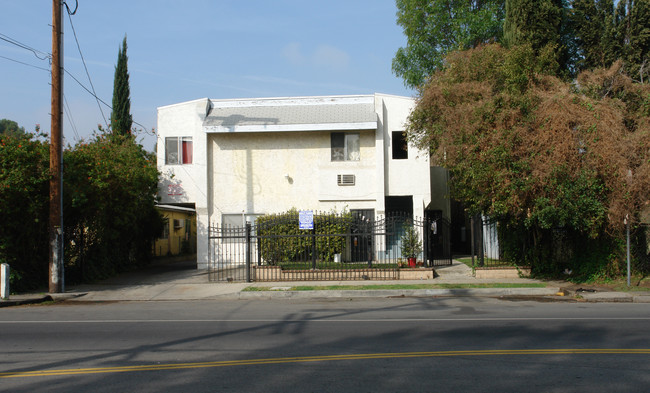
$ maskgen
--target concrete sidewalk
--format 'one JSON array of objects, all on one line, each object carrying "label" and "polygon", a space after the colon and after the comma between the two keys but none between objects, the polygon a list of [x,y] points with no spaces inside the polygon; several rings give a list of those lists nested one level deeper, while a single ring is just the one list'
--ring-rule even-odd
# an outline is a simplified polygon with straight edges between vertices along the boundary
[{"label": "concrete sidewalk", "polygon": [[[36,293],[10,296],[10,299],[0,301],[0,307],[41,302],[48,300],[58,300],[91,302],[108,301],[176,301],[230,299],[307,298],[414,297],[460,296],[493,297],[513,296],[520,297],[544,297],[549,299],[564,300],[572,299],[594,302],[637,302],[650,303],[650,293],[590,292],[579,293],[580,299],[572,293],[566,293],[564,282],[545,282],[546,288],[490,288],[468,289],[400,289],[292,291],[287,289],[297,286],[368,285],[417,284],[480,284],[503,283],[543,283],[538,280],[520,278],[512,279],[477,279],[473,276],[470,268],[455,260],[452,266],[436,268],[437,277],[433,280],[329,281],[247,283],[243,282],[209,282],[207,271],[196,270],[191,260],[149,267],[140,271],[126,273],[99,283],[69,287],[64,294]],[[248,287],[266,287],[274,290],[254,291],[242,291]]]}]

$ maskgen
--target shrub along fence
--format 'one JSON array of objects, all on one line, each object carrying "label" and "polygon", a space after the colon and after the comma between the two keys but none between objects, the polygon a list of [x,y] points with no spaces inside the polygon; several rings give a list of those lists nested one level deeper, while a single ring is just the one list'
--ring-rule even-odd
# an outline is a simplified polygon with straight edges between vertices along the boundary
[{"label": "shrub along fence", "polygon": [[313,229],[300,229],[298,211],[283,214],[258,217],[255,224],[242,227],[230,226],[211,226],[209,236],[209,275],[211,281],[243,281],[325,280],[390,279],[398,278],[397,270],[400,265],[406,265],[406,258],[402,253],[402,243],[407,228],[413,228],[417,234],[421,247],[416,256],[417,263],[422,266],[451,265],[448,222],[441,219],[436,221],[411,218],[405,215],[391,215],[372,220],[352,213],[336,214],[314,214],[313,219]]}]

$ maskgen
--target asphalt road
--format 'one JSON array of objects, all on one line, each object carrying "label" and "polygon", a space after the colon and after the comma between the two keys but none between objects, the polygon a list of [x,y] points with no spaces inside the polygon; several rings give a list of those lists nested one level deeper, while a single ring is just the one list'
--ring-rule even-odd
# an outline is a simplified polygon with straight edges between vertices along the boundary
[{"label": "asphalt road", "polygon": [[400,298],[396,299],[237,301],[100,303],[19,307],[0,310],[0,392],[112,392],[116,391],[233,392],[404,392],[506,391],[529,392],[619,392],[646,391],[650,383],[650,304],[545,303],[477,298],[447,299],[423,298]]}]

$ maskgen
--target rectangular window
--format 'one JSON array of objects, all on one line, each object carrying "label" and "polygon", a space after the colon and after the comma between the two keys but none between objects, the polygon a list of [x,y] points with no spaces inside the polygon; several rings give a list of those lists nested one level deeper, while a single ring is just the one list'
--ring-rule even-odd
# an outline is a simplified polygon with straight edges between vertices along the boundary
[{"label": "rectangular window", "polygon": [[392,131],[392,159],[408,159],[408,145],[406,135],[403,131]]},{"label": "rectangular window", "polygon": [[159,239],[167,239],[169,238],[170,228],[169,230],[170,223],[168,218],[165,218],[163,221],[163,225],[162,232],[160,235]]},{"label": "rectangular window", "polygon": [[351,133],[333,132],[331,135],[331,161],[359,161],[360,157],[360,135],[357,133]]},{"label": "rectangular window", "polygon": [[193,146],[191,137],[169,137],[165,139],[165,165],[192,164],[193,158]]}]

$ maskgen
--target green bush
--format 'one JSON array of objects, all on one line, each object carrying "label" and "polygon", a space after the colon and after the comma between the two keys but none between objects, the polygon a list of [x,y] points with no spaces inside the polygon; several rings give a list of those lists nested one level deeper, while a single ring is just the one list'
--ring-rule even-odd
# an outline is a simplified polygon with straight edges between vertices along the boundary
[{"label": "green bush", "polygon": [[263,216],[257,219],[257,233],[260,238],[260,250],[262,259],[269,265],[278,265],[284,262],[309,261],[313,256],[312,252],[316,252],[316,258],[321,261],[332,262],[335,254],[341,253],[345,245],[345,237],[340,235],[348,233],[352,222],[352,215],[348,213],[337,214],[333,213],[314,215],[314,232],[316,236],[316,250],[312,250],[313,246],[313,239],[310,235],[312,231],[299,229],[299,212],[295,209],[282,213]]},{"label": "green bush", "polygon": [[21,291],[47,285],[49,260],[48,255],[49,243],[48,226],[49,196],[49,145],[32,134],[24,134],[14,135],[0,134],[0,215],[3,221],[0,227],[0,263],[9,263],[11,270],[11,291]]}]

